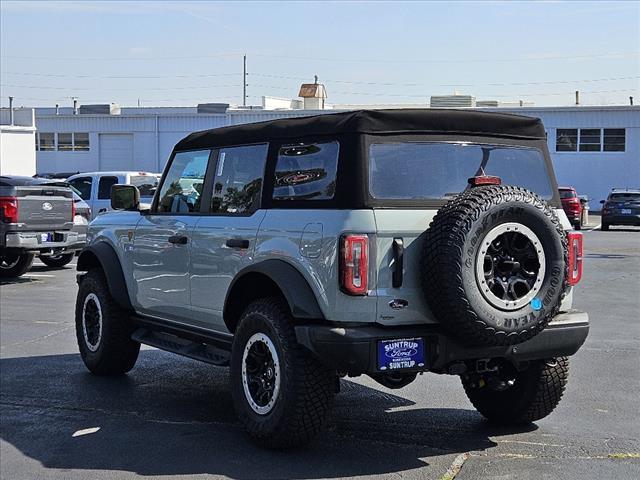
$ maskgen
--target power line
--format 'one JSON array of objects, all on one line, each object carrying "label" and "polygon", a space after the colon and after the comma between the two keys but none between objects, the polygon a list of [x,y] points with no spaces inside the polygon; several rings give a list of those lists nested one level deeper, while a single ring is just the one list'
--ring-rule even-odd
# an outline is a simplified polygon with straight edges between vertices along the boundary
[{"label": "power line", "polygon": [[152,88],[148,87],[140,88],[112,88],[94,87],[90,88],[86,87],[65,87],[43,86],[23,85],[1,84],[0,86],[7,88],[20,88],[42,90],[82,91],[114,91],[136,92],[141,90],[148,91],[163,91],[186,90],[202,89],[223,88],[236,88],[242,86],[241,84],[217,85],[195,86],[191,86]]},{"label": "power line", "polygon": [[[550,55],[526,56],[503,58],[475,58],[459,59],[447,58],[431,59],[365,58],[307,57],[309,56],[278,55],[259,53],[247,54],[251,56],[270,58],[278,58],[292,60],[367,63],[451,63],[504,62],[518,62],[598,58],[607,57],[617,57],[636,56],[640,55],[640,50],[635,51],[619,52],[593,53],[564,55]],[[165,60],[185,60],[204,59],[239,56],[243,53],[225,53],[191,56],[164,56],[147,57],[143,56],[131,57],[84,57],[22,56],[6,55],[0,56],[2,58],[22,60],[78,61],[142,61]]]},{"label": "power line", "polygon": [[28,76],[52,78],[91,78],[114,79],[156,79],[179,78],[204,78],[230,76],[241,76],[241,73],[228,73],[206,74],[180,75],[110,75],[60,74],[55,74],[32,72],[4,72],[3,70],[2,75],[21,76]]}]

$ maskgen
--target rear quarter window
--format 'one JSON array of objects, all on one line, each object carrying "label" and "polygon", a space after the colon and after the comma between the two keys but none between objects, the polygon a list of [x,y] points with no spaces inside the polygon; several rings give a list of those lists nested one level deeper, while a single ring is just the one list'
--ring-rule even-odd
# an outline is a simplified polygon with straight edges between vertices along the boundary
[{"label": "rear quarter window", "polygon": [[339,152],[339,144],[336,140],[332,142],[305,144],[296,144],[284,145],[279,149],[276,167],[273,200],[329,200],[333,198],[335,193],[336,172]]},{"label": "rear quarter window", "polygon": [[503,184],[524,187],[547,199],[553,198],[553,192],[543,153],[536,148],[481,144],[432,142],[395,142],[391,143],[375,143],[370,146],[369,157],[369,189],[371,196],[377,199],[415,200],[428,199],[446,199],[455,196],[467,188],[469,178],[483,173],[500,177]]}]

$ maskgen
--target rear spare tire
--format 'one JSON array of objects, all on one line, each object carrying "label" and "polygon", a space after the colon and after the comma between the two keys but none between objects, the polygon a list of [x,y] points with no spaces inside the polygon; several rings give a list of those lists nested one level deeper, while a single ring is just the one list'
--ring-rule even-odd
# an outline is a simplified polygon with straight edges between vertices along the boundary
[{"label": "rear spare tire", "polygon": [[557,313],[566,288],[567,240],[557,215],[539,196],[523,188],[508,186],[485,186],[473,188],[463,193],[440,209],[426,233],[422,268],[424,292],[430,308],[442,326],[466,344],[475,345],[509,345],[522,342],[538,334]]}]

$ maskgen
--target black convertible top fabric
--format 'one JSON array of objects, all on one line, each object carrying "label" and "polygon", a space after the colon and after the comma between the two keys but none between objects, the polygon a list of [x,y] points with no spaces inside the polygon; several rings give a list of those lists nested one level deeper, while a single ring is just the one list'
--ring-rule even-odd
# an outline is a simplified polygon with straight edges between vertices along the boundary
[{"label": "black convertible top fabric", "polygon": [[540,119],[518,115],[467,110],[423,109],[389,109],[385,110],[362,110],[293,118],[286,118],[219,128],[193,133],[176,144],[176,150],[190,150],[215,146],[267,142],[274,139],[289,139],[354,133],[377,134],[395,134],[408,133],[478,135],[537,140],[545,138],[545,131]]}]

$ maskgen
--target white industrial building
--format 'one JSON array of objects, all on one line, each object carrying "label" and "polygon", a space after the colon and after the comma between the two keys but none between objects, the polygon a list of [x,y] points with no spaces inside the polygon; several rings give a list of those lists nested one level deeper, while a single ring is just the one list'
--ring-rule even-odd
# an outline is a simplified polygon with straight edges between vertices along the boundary
[{"label": "white industrial building", "polygon": [[[221,104],[203,104],[193,107],[119,108],[113,105],[82,106],[78,109],[66,108],[37,108],[35,116],[37,130],[36,149],[38,173],[69,172],[104,170],[132,170],[161,171],[176,142],[193,131],[293,116],[302,116],[361,108],[385,108],[385,105],[325,105],[326,91],[321,85],[307,84],[300,91],[303,100],[289,100],[264,97],[261,106],[240,108]],[[591,209],[599,209],[599,200],[603,199],[612,187],[640,187],[640,106],[598,106],[542,107],[505,105],[494,107],[488,102],[475,102],[474,97],[469,97],[477,109],[506,112],[541,118],[547,128],[549,149],[552,156],[559,184],[575,186],[580,195],[588,195]],[[409,105],[423,108],[428,105]],[[439,107],[444,102],[439,98]],[[387,106],[397,108],[403,105]]]},{"label": "white industrial building", "polygon": [[34,110],[29,108],[11,109],[4,108],[0,110],[0,175],[20,175],[31,176],[36,173],[36,154],[34,146],[36,137],[35,116]]}]

